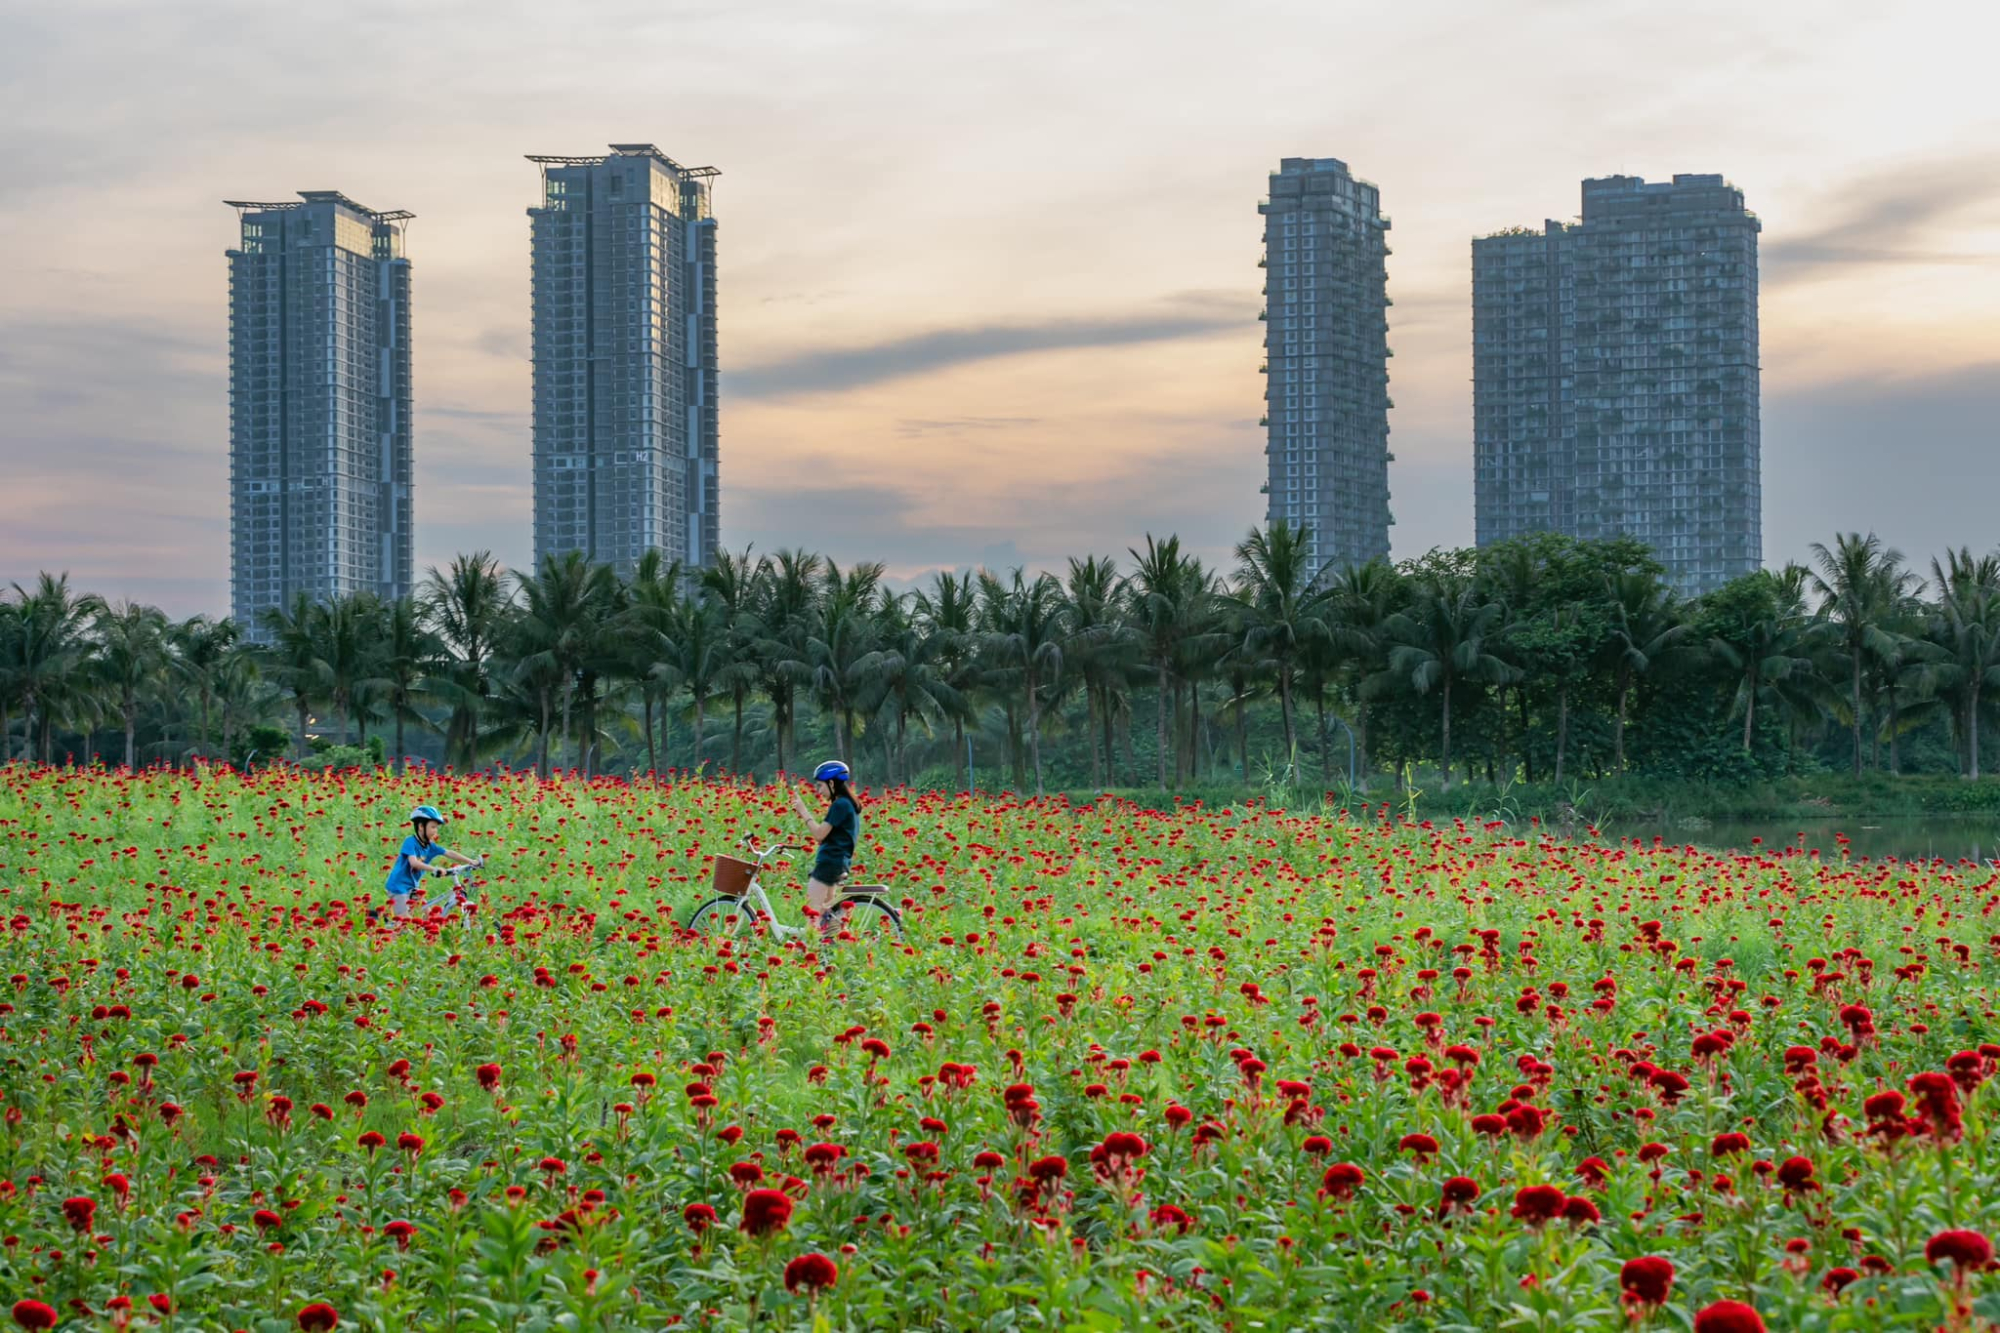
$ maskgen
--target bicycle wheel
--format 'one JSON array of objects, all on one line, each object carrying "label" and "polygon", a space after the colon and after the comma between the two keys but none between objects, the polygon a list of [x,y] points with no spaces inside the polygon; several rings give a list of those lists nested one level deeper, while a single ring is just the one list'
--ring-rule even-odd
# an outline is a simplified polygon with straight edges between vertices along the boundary
[{"label": "bicycle wheel", "polygon": [[879,941],[901,943],[905,936],[900,916],[887,902],[871,897],[849,897],[837,902],[828,912],[828,934],[836,937],[845,932],[864,942]]},{"label": "bicycle wheel", "polygon": [[687,921],[686,928],[690,932],[732,936],[749,934],[754,926],[754,916],[742,897],[718,896],[698,906]]}]

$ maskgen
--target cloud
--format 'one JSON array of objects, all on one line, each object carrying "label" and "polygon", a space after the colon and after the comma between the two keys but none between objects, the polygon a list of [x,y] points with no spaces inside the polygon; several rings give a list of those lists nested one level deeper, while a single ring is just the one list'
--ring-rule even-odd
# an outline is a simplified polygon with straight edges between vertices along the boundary
[{"label": "cloud", "polygon": [[1939,224],[2000,197],[2000,160],[1988,155],[1914,164],[1858,177],[1843,185],[1831,206],[1833,220],[1815,230],[1782,236],[1765,242],[1759,255],[1766,285],[1781,285],[1829,275],[1829,271],[1853,265],[1940,265],[1993,263],[1993,254],[1939,249],[1930,241]]},{"label": "cloud", "polygon": [[1013,355],[1056,350],[1119,347],[1204,336],[1226,330],[1241,330],[1254,320],[1254,312],[1240,306],[1225,310],[1203,301],[1198,308],[1144,315],[1059,319],[1038,323],[982,325],[929,331],[862,346],[803,351],[724,373],[724,393],[737,399],[777,399],[817,393],[842,392],[892,380]]},{"label": "cloud", "polygon": [[901,418],[896,422],[897,434],[905,438],[921,438],[929,436],[961,436],[969,433],[1009,429],[1039,425],[1044,418],[1031,416],[965,416],[952,418]]},{"label": "cloud", "polygon": [[1855,377],[1766,394],[1763,414],[1764,554],[1767,565],[1805,559],[1809,545],[1844,531],[1874,531],[1921,568],[1945,549],[1969,544],[1976,552],[1993,549],[1997,537],[1991,506],[2000,472],[2000,360],[1931,375],[1900,378]]}]

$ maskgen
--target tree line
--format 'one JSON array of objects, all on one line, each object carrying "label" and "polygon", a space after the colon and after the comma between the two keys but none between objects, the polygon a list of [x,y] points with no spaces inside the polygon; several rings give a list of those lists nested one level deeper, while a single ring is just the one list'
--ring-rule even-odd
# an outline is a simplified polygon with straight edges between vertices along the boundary
[{"label": "tree line", "polygon": [[1113,557],[1072,558],[1062,572],[943,571],[912,590],[891,587],[880,563],[839,564],[804,550],[732,554],[694,571],[650,553],[627,578],[574,552],[513,572],[481,552],[433,569],[413,598],[297,598],[248,627],[201,615],[179,622],[136,602],[109,603],[47,573],[0,599],[0,756],[45,762],[112,761],[119,740],[123,762],[253,761],[377,743],[398,767],[413,753],[466,770],[498,762],[593,773],[796,771],[826,749],[852,759],[874,781],[968,784],[975,742],[1016,789],[1343,780],[1412,770],[1537,781],[1627,773],[1742,779],[1822,768],[1948,767],[1974,778],[2000,686],[2000,556],[1951,551],[1920,572],[1870,534],[1813,546],[1811,563],[1752,573],[1701,597],[1677,597],[1643,544],[1546,536],[1341,569],[1314,565],[1306,533],[1280,521],[1247,534],[1228,569],[1211,568],[1170,536]]}]

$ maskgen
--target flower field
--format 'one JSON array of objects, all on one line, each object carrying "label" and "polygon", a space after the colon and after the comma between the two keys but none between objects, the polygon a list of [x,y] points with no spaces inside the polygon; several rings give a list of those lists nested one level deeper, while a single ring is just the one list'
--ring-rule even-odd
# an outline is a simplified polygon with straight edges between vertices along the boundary
[{"label": "flower field", "polygon": [[[340,775],[96,775],[14,767],[0,771],[0,1295],[20,1327],[258,1329],[927,1328],[1919,1330],[1993,1328],[2000,1302],[1989,1237],[2000,1229],[2000,1167],[1993,1141],[2000,881],[1989,869],[1558,842],[1524,829],[1358,823],[1246,809],[1178,813],[877,791],[867,798],[858,872],[902,900],[908,941],[708,940],[680,928],[708,884],[708,855],[795,828],[778,789]],[[410,807],[423,800],[447,811],[446,845],[491,858],[473,920],[391,933],[367,924]],[[768,884],[788,918],[802,909],[799,859]]]}]

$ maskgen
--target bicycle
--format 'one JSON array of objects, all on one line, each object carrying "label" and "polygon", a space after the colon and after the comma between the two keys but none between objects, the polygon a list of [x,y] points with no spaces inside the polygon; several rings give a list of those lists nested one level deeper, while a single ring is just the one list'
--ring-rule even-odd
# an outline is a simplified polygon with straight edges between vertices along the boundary
[{"label": "bicycle", "polygon": [[[787,925],[779,921],[759,879],[768,859],[791,845],[781,842],[759,850],[750,834],[741,840],[755,859],[747,861],[732,856],[716,855],[712,897],[698,906],[688,919],[687,931],[744,938],[754,933],[762,919],[780,940],[801,935],[815,927]],[[860,940],[904,941],[904,928],[900,914],[888,900],[889,888],[884,885],[840,886],[835,901],[822,913],[817,928],[823,938],[832,939],[845,932]]]},{"label": "bicycle", "polygon": [[407,914],[397,915],[386,905],[371,907],[367,914],[370,925],[439,922],[468,917],[477,909],[477,904],[470,890],[479,886],[465,876],[474,866],[455,866],[449,869],[432,871],[428,877],[441,878],[452,881],[448,891],[435,897],[427,890]]}]

